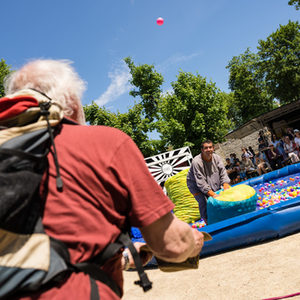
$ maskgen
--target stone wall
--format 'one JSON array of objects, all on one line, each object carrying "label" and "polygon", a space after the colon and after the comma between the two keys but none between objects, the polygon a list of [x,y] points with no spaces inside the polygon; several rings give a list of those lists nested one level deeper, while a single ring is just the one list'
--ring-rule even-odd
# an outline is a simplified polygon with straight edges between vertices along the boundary
[{"label": "stone wall", "polygon": [[242,152],[241,148],[244,147],[248,148],[250,145],[254,151],[258,153],[258,147],[259,143],[258,142],[259,130],[256,131],[242,138],[238,139],[239,138],[233,139],[226,139],[226,141],[215,145],[215,153],[219,155],[223,158],[225,164],[225,160],[228,156],[229,158],[230,153],[235,153],[237,154],[237,158],[241,159],[241,156]]}]

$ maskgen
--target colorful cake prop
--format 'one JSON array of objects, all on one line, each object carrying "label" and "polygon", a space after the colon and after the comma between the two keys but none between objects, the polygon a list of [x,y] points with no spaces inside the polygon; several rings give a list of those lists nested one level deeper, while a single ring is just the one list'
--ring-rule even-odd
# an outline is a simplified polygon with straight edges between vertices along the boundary
[{"label": "colorful cake prop", "polygon": [[250,212],[255,211],[256,208],[257,196],[255,189],[248,185],[240,184],[241,185],[234,186],[228,189],[218,192],[217,198],[209,197],[207,202],[207,206],[208,224],[211,224],[227,219]]}]

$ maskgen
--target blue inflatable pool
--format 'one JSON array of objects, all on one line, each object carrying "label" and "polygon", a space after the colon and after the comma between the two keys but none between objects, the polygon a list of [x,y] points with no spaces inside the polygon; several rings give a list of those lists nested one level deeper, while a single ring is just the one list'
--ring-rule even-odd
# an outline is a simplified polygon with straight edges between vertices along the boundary
[{"label": "blue inflatable pool", "polygon": [[[201,253],[202,257],[237,248],[246,246],[281,237],[300,231],[300,195],[291,199],[266,207],[260,207],[256,211],[248,213],[200,228],[198,230],[208,232],[213,238],[213,240],[205,243]],[[294,175],[299,175],[295,178],[300,178],[300,162],[299,164],[290,165],[283,168],[246,181],[242,182],[258,189],[265,183],[279,182],[283,178]],[[143,241],[139,231],[134,228],[132,232],[134,241]]]},{"label": "blue inflatable pool", "polygon": [[[213,241],[206,242],[201,253],[201,256],[209,255],[228,250],[253,244],[272,239],[282,237],[300,231],[300,196],[292,199],[249,213],[213,224],[204,227],[198,230],[206,231],[213,236]],[[288,176],[294,175],[300,172],[300,163],[296,164],[290,165],[283,168],[243,182],[243,184],[247,184],[256,188],[260,187],[265,183],[277,181]]]}]

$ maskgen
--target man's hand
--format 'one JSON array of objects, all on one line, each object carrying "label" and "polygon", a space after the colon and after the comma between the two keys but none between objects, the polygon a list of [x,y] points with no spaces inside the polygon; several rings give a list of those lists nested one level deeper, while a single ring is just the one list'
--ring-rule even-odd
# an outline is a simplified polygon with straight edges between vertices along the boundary
[{"label": "man's hand", "polygon": [[149,248],[157,258],[169,262],[179,263],[185,261],[187,258],[198,255],[202,248],[204,239],[203,234],[194,229],[188,224],[180,220],[170,212],[151,224],[147,226],[140,228],[142,234]]},{"label": "man's hand", "polygon": [[224,183],[223,186],[224,190],[231,188],[231,187],[228,183]]},{"label": "man's hand", "polygon": [[204,235],[196,229],[192,229],[192,231],[194,238],[195,242],[195,246],[189,257],[193,257],[197,256],[201,252],[204,242]]},{"label": "man's hand", "polygon": [[217,195],[214,191],[210,190],[211,191],[208,191],[207,195],[214,198],[218,196]]},{"label": "man's hand", "polygon": [[[121,259],[122,269],[125,270],[135,268],[135,264],[132,256],[131,253],[127,247],[123,252],[122,261]],[[152,254],[151,252],[141,251],[140,250],[141,247],[147,243],[137,242],[135,242],[134,245],[136,249],[140,256],[143,267],[144,266],[151,260],[153,255]],[[126,260],[124,256],[128,256],[129,261],[127,265],[126,263]]]}]

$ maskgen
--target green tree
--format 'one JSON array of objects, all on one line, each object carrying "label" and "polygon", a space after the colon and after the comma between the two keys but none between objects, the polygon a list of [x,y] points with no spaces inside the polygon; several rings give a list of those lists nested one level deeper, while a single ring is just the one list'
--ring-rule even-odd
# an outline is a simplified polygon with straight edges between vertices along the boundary
[{"label": "green tree", "polygon": [[162,134],[162,139],[166,144],[171,145],[175,148],[186,146],[190,146],[194,155],[199,152],[201,143],[206,139],[210,139],[215,142],[221,142],[231,123],[227,118],[227,103],[224,95],[212,82],[208,82],[202,76],[180,71],[176,81],[172,83],[173,93],[169,93],[162,97],[162,101],[159,104],[159,109],[161,116],[158,122],[158,131]]},{"label": "green tree", "polygon": [[160,98],[161,92],[161,86],[163,82],[163,76],[156,71],[155,70],[153,65],[149,65],[145,64],[136,66],[130,57],[123,59],[129,68],[132,78],[130,82],[136,89],[131,90],[129,94],[135,97],[139,96],[141,99],[141,103],[143,107],[143,112],[151,123],[157,116],[158,103]]},{"label": "green tree", "polygon": [[110,111],[103,107],[99,107],[94,101],[92,104],[84,107],[85,116],[87,121],[92,125],[103,125],[117,128],[121,130],[130,136],[134,141],[145,157],[148,157],[157,154],[157,153],[161,147],[161,141],[149,140],[147,133],[149,129],[149,123],[148,119],[143,118],[143,113],[142,115],[143,108],[142,104],[136,104],[125,113],[119,113],[121,112],[114,113]]},{"label": "green tree", "polygon": [[242,124],[242,118],[241,120],[240,110],[238,104],[235,99],[233,91],[229,93],[221,92],[227,108],[227,117],[230,122],[230,125],[229,130],[233,130],[241,124]]},{"label": "green tree", "polygon": [[273,97],[279,100],[282,105],[300,99],[300,26],[298,22],[289,21],[287,25],[280,25],[279,29],[274,32],[265,40],[259,40],[258,53],[260,60],[260,72],[264,77],[269,91]]},{"label": "green tree", "polygon": [[300,8],[300,0],[289,0],[288,4],[292,6],[293,5],[295,5],[296,10],[299,10]]},{"label": "green tree", "polygon": [[10,66],[6,64],[5,60],[1,59],[0,64],[0,97],[3,97],[5,95],[4,90],[3,82],[5,77],[11,72],[10,67]]},{"label": "green tree", "polygon": [[233,97],[230,101],[231,107],[228,112],[232,111],[231,117],[236,126],[239,126],[251,119],[259,115],[272,109],[273,107],[273,99],[268,95],[265,82],[259,68],[260,59],[258,55],[252,53],[248,48],[243,54],[233,57],[227,66],[229,70],[229,87],[233,92]]}]

